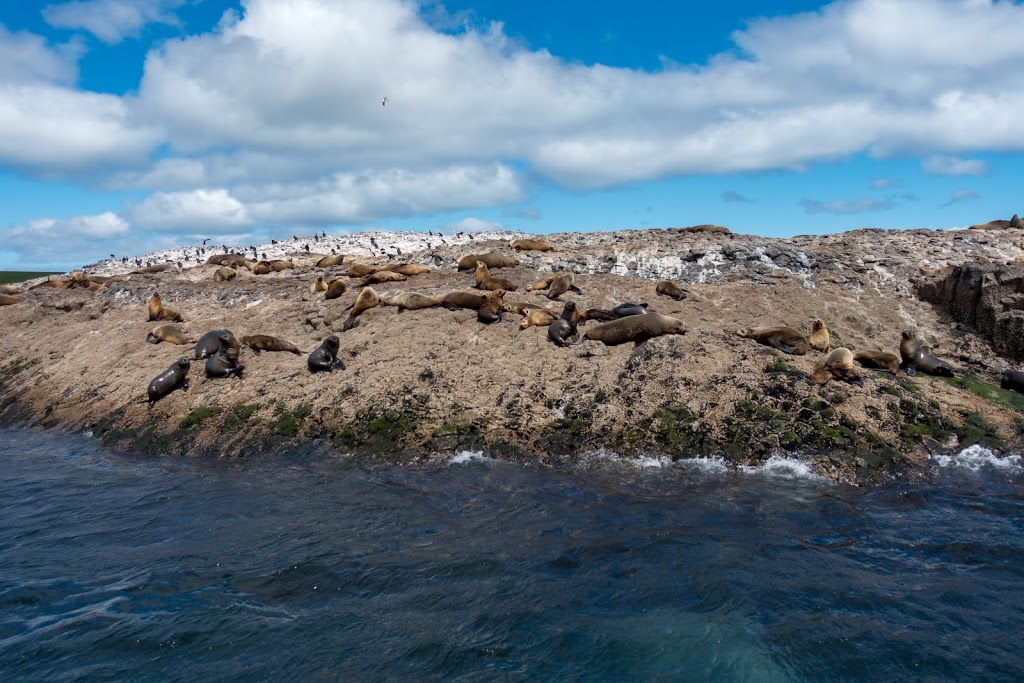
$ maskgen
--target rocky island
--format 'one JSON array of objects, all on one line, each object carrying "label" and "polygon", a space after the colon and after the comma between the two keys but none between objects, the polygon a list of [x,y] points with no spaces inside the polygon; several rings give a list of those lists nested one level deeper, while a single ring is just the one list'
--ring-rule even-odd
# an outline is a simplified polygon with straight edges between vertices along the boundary
[{"label": "rocky island", "polygon": [[[778,453],[796,454],[826,477],[853,483],[915,472],[929,455],[979,444],[1010,453],[1024,441],[1024,396],[1000,387],[1000,376],[1024,360],[1024,231],[1004,220],[979,229],[942,231],[861,229],[838,234],[777,239],[737,234],[716,226],[546,235],[551,251],[512,250],[519,233],[436,235],[382,232],[294,239],[255,247],[187,247],[146,257],[93,263],[49,286],[26,282],[0,305],[0,424],[87,431],[107,446],[162,455],[246,458],[314,447],[343,455],[406,462],[469,449],[513,461],[561,463],[612,453],[619,457],[655,456],[674,459],[715,456],[737,465],[762,463]],[[364,279],[349,274],[412,263],[424,272],[370,285],[383,298],[410,291],[437,298],[452,292],[476,292],[474,271],[456,269],[465,255],[492,252],[513,257],[519,265],[491,269],[491,275],[517,286],[503,296],[506,309],[524,303],[560,311],[566,302],[603,312],[628,301],[684,322],[686,333],[658,336],[640,344],[607,345],[582,336],[600,320],[580,321],[580,340],[563,348],[549,340],[546,326],[521,328],[520,315],[507,310],[495,324],[480,323],[476,309],[373,307],[347,322]],[[812,382],[812,373],[827,355],[818,350],[794,356],[737,335],[738,328],[787,325],[809,336],[815,319],[826,323],[833,348],[900,354],[901,332],[911,328],[924,348],[956,369],[953,378],[856,368],[857,381]],[[193,341],[217,328],[236,336],[269,335],[292,342],[302,355],[241,348],[242,377],[206,378],[201,360],[191,361],[189,391],[174,390],[147,408],[147,385],[182,356],[193,358]],[[181,315],[186,345],[146,342],[158,322],[148,320],[147,303],[154,293]],[[344,369],[312,373],[305,356],[335,334]],[[289,264],[261,275],[251,261],[226,271],[208,257],[228,252]],[[542,290],[525,289],[544,275],[569,271],[575,288],[550,301]],[[319,277],[347,285],[335,299],[311,286]],[[672,280],[683,291],[680,299],[656,293],[656,282]],[[339,265],[317,266],[331,252],[345,256]]]}]

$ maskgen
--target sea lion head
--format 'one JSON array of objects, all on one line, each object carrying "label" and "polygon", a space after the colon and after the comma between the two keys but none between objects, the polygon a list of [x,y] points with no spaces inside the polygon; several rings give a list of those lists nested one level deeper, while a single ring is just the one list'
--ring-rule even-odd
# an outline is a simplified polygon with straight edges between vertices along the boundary
[{"label": "sea lion head", "polygon": [[332,334],[325,338],[323,343],[330,348],[333,354],[337,356],[337,353],[340,348],[340,338],[336,335]]},{"label": "sea lion head", "polygon": [[176,365],[186,372],[190,369],[190,361],[188,358],[183,356],[176,361]]},{"label": "sea lion head", "polygon": [[751,328],[741,328],[736,330],[736,334],[741,337],[748,338],[751,336]]},{"label": "sea lion head", "polygon": [[902,339],[907,340],[911,340],[916,338],[916,335],[913,329],[906,329],[901,332]]},{"label": "sea lion head", "polygon": [[816,332],[820,330],[825,326],[824,322],[820,319],[816,319],[812,321],[812,329]]},{"label": "sea lion head", "polygon": [[674,318],[666,318],[665,334],[677,334],[682,335],[686,333],[686,328],[682,320]]}]

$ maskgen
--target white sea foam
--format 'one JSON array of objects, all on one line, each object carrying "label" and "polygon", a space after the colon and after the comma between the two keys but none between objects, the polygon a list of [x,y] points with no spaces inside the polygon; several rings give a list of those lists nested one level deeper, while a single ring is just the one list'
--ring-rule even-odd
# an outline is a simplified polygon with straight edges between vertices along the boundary
[{"label": "white sea foam", "polygon": [[677,465],[698,470],[708,474],[721,474],[728,471],[728,466],[723,457],[699,457],[695,458],[684,459],[677,461]]},{"label": "white sea foam", "polygon": [[770,476],[795,479],[823,480],[825,478],[820,475],[807,463],[794,458],[780,455],[774,455],[760,465],[754,466],[741,466],[737,468],[742,472],[750,474],[762,474]]},{"label": "white sea foam", "polygon": [[451,457],[450,464],[464,464],[476,462],[493,462],[494,460],[484,455],[483,451],[471,451],[465,450],[458,453]]},{"label": "white sea foam", "polygon": [[936,455],[931,458],[941,467],[955,467],[974,471],[978,471],[987,468],[1008,471],[1024,471],[1024,463],[1020,455],[1012,455],[1003,457],[991,450],[978,445],[973,445],[954,455]]}]

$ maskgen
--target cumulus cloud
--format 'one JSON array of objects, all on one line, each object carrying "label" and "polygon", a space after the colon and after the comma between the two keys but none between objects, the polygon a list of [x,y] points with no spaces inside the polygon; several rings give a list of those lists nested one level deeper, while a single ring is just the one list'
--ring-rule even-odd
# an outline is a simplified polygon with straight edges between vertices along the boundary
[{"label": "cumulus cloud", "polygon": [[47,23],[56,28],[79,29],[87,31],[106,43],[115,44],[130,36],[138,36],[143,26],[152,23],[159,23],[176,25],[178,21],[172,10],[183,4],[184,0],[77,0],[77,1],[48,5],[41,12]]},{"label": "cumulus cloud", "polygon": [[922,169],[927,175],[942,176],[969,175],[974,176],[988,175],[990,169],[988,163],[982,160],[974,159],[963,159],[951,156],[932,155],[922,161]]},{"label": "cumulus cloud", "polygon": [[733,190],[724,191],[721,196],[722,201],[728,203],[753,203],[754,200],[747,197]]},{"label": "cumulus cloud", "polygon": [[882,199],[868,198],[862,198],[854,200],[837,200],[825,201],[805,199],[800,201],[806,213],[810,214],[829,213],[840,215],[846,215],[889,210],[909,201],[916,201],[918,197],[908,194],[890,195]]},{"label": "cumulus cloud", "polygon": [[30,83],[39,81],[58,83],[73,83],[78,76],[77,61],[84,49],[81,43],[76,41],[52,47],[40,36],[26,32],[12,33],[0,23],[0,83]]},{"label": "cumulus cloud", "polygon": [[981,197],[975,191],[967,189],[958,189],[953,192],[949,200],[941,204],[939,208],[944,208],[957,203],[979,199]]},{"label": "cumulus cloud", "polygon": [[871,187],[876,190],[884,190],[899,185],[899,180],[896,178],[873,178],[871,181]]},{"label": "cumulus cloud", "polygon": [[445,224],[442,229],[453,233],[457,232],[476,233],[490,231],[499,231],[508,229],[503,223],[484,220],[473,217],[468,217],[462,220]]},{"label": "cumulus cloud", "polygon": [[43,218],[31,220],[24,224],[6,230],[5,249],[15,248],[22,264],[36,265],[40,264],[81,263],[84,255],[95,260],[118,244],[119,240],[129,234],[131,228],[126,220],[111,212],[106,212],[98,215],[73,217],[69,219]]},{"label": "cumulus cloud", "polygon": [[127,207],[127,214],[133,224],[141,228],[165,232],[180,232],[194,235],[204,232],[221,234],[244,231],[253,225],[246,206],[223,189],[201,189],[189,192],[155,193],[148,196],[141,203]]}]

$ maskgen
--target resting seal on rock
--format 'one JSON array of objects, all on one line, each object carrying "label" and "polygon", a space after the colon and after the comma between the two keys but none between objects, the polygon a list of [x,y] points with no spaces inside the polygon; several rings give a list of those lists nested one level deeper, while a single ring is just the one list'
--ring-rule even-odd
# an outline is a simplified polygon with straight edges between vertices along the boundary
[{"label": "resting seal on rock", "polygon": [[481,261],[490,268],[501,268],[518,266],[521,263],[513,257],[493,252],[489,252],[484,254],[473,255],[473,254],[462,257],[457,264],[457,270],[470,270],[476,268],[476,261]]},{"label": "resting seal on rock", "polygon": [[177,345],[183,345],[193,343],[193,340],[189,339],[178,326],[171,324],[164,324],[154,327],[147,335],[146,342],[152,344],[157,344],[164,341]]},{"label": "resting seal on rock", "polygon": [[359,324],[357,317],[364,311],[377,306],[381,303],[378,293],[370,287],[366,287],[362,289],[351,307],[351,311],[343,326],[343,330],[349,330],[355,327]]},{"label": "resting seal on rock", "polygon": [[648,312],[648,304],[646,303],[639,304],[626,302],[618,305],[612,308],[611,312],[621,318],[636,315],[641,315]]},{"label": "resting seal on rock", "polygon": [[219,378],[228,377],[232,375],[240,378],[245,368],[238,362],[238,347],[237,342],[231,334],[226,332],[218,338],[220,345],[218,351],[212,355],[207,357],[205,365],[205,373],[208,378]]},{"label": "resting seal on rock", "polygon": [[147,303],[149,319],[151,321],[168,320],[178,322],[184,322],[181,314],[172,310],[164,308],[162,302],[158,293],[154,292]]},{"label": "resting seal on rock", "polygon": [[228,345],[235,349],[235,356],[237,357],[240,347],[230,331],[223,329],[212,330],[202,335],[196,343],[194,350],[194,359],[201,360],[209,357],[217,353],[221,347],[221,337],[225,335],[228,337]]},{"label": "resting seal on rock", "polygon": [[676,334],[681,335],[686,333],[685,325],[681,320],[653,312],[649,312],[645,314],[629,316],[591,327],[585,334],[583,338],[599,341],[609,346],[630,342],[634,342],[638,346],[655,337],[670,334]]},{"label": "resting seal on rock", "polygon": [[152,408],[156,401],[169,393],[174,389],[179,387],[186,392],[189,386],[187,375],[190,368],[190,363],[189,359],[182,357],[153,379],[148,386],[148,409]]},{"label": "resting seal on rock", "polygon": [[497,322],[501,320],[504,303],[503,297],[506,291],[499,289],[489,292],[477,312],[478,321],[483,324],[489,324]]},{"label": "resting seal on rock", "polygon": [[310,294],[314,295],[322,291],[326,292],[328,289],[328,284],[325,279],[321,276],[317,276],[314,282],[310,285],[309,290]]},{"label": "resting seal on rock", "polygon": [[517,251],[526,251],[531,250],[544,252],[552,250],[552,246],[547,242],[540,240],[527,238],[525,239],[514,240],[509,243],[510,247]]},{"label": "resting seal on rock", "polygon": [[278,351],[289,352],[299,356],[303,353],[293,344],[285,340],[275,337],[267,335],[249,335],[241,337],[241,342],[254,351],[257,355],[262,351]]},{"label": "resting seal on rock", "polygon": [[669,280],[660,280],[656,286],[656,294],[670,297],[677,301],[680,301],[686,298],[687,294],[678,284]]},{"label": "resting seal on rock", "polygon": [[345,292],[347,288],[345,282],[339,279],[337,279],[330,282],[324,296],[325,300],[332,300],[341,297]]},{"label": "resting seal on rock", "polygon": [[0,285],[0,294],[7,295],[15,295],[23,293],[22,289],[16,286],[5,284]]},{"label": "resting seal on rock", "polygon": [[527,291],[545,290],[550,286],[552,281],[562,273],[552,273],[544,276],[540,279],[530,284],[526,288]]},{"label": "resting seal on rock", "polygon": [[399,311],[406,310],[418,310],[428,308],[435,307],[441,304],[444,295],[440,295],[430,296],[414,292],[401,292],[394,295],[383,297],[381,299],[382,305],[398,307]]},{"label": "resting seal on rock", "polygon": [[899,357],[892,353],[877,351],[859,351],[854,354],[854,360],[865,368],[890,371],[893,374],[897,374],[901,361]]},{"label": "resting seal on rock", "polygon": [[951,365],[923,351],[914,331],[908,329],[903,331],[901,335],[900,352],[902,360],[901,367],[907,375],[914,376],[919,369],[927,374],[939,376],[955,376],[955,370]]},{"label": "resting seal on rock", "polygon": [[828,353],[830,349],[830,333],[824,322],[824,321],[817,319],[812,322],[812,333],[808,339],[809,345],[812,349]]},{"label": "resting seal on rock", "polygon": [[270,262],[262,260],[254,264],[252,271],[255,275],[259,275],[268,274],[273,271]]},{"label": "resting seal on rock", "polygon": [[752,339],[761,344],[773,347],[787,354],[796,355],[804,355],[808,352],[809,344],[806,338],[799,332],[792,328],[780,326],[776,327],[760,327],[742,328],[735,331],[738,336]]},{"label": "resting seal on rock", "polygon": [[394,266],[387,267],[387,270],[407,276],[413,276],[421,274],[430,273],[431,269],[428,267],[420,265],[408,263],[404,263]]},{"label": "resting seal on rock", "polygon": [[14,305],[21,301],[15,297],[5,294],[0,294],[0,306]]},{"label": "resting seal on rock", "polygon": [[218,267],[214,274],[214,280],[218,282],[234,280],[237,276],[237,271],[230,268],[222,267]]},{"label": "resting seal on rock", "polygon": [[359,284],[360,287],[365,287],[370,285],[388,282],[399,282],[408,280],[407,276],[400,273],[384,270],[380,270],[364,278]]},{"label": "resting seal on rock", "polygon": [[526,312],[520,324],[520,329],[526,329],[532,326],[545,327],[549,326],[561,316],[560,312],[543,309],[533,309]]},{"label": "resting seal on rock", "polygon": [[351,278],[361,278],[376,273],[382,269],[380,267],[357,263],[350,266],[346,273],[347,276]]},{"label": "resting seal on rock", "polygon": [[563,294],[571,290],[578,293],[581,291],[574,285],[574,273],[570,271],[566,271],[556,275],[548,287],[545,296],[550,300],[556,300]]},{"label": "resting seal on rock", "polygon": [[548,339],[560,347],[566,347],[570,345],[569,339],[572,338],[575,342],[578,338],[578,333],[577,326],[579,321],[578,310],[576,304],[572,302],[566,302],[561,316],[549,325],[548,330]]},{"label": "resting seal on rock", "polygon": [[441,306],[447,309],[452,310],[465,309],[478,310],[486,300],[487,295],[474,292],[451,292],[442,299]]},{"label": "resting seal on rock", "polygon": [[476,265],[475,276],[476,287],[480,289],[491,291],[501,290],[510,291],[515,291],[518,287],[509,280],[491,277],[488,267],[483,261],[478,261]]},{"label": "resting seal on rock", "polygon": [[825,384],[834,379],[841,380],[857,384],[863,385],[863,381],[853,368],[854,355],[849,349],[841,347],[834,350],[822,361],[815,367],[810,377],[811,382],[818,384]]},{"label": "resting seal on rock", "polygon": [[1024,393],[1024,372],[1008,370],[1002,374],[1000,387],[1004,389],[1011,390],[1022,393]]},{"label": "resting seal on rock", "polygon": [[307,361],[308,368],[311,372],[326,371],[330,372],[335,369],[345,370],[345,364],[337,357],[340,347],[340,340],[338,336],[333,334],[325,338],[319,347],[309,354]]},{"label": "resting seal on rock", "polygon": [[321,268],[326,268],[339,265],[343,263],[344,255],[328,255],[323,257],[317,262],[316,267]]}]

